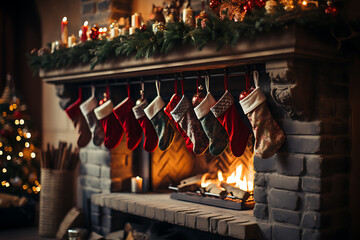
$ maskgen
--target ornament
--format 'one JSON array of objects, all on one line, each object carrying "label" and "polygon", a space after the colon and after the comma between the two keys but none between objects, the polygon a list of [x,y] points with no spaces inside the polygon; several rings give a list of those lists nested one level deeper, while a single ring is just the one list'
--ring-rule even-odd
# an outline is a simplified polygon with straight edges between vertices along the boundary
[{"label": "ornament", "polygon": [[152,14],[150,16],[150,20],[154,22],[161,22],[165,23],[165,19],[163,14],[162,11],[163,13],[163,8],[159,6],[155,6],[153,3]]},{"label": "ornament", "polygon": [[99,102],[99,105],[102,105],[103,104],[108,100],[107,93],[104,92],[103,95],[103,100],[102,98]]},{"label": "ornament", "polygon": [[334,17],[337,16],[338,12],[337,8],[333,6],[333,2],[331,1],[327,1],[327,5],[328,5],[325,9],[325,13],[330,15]]},{"label": "ornament", "polygon": [[293,0],[284,0],[281,2],[284,6],[284,10],[288,12],[294,10],[295,7],[294,4]]},{"label": "ornament", "polygon": [[249,89],[245,89],[247,90],[242,91],[239,97],[239,100],[241,100],[248,96],[255,88],[253,86]]},{"label": "ornament", "polygon": [[98,39],[99,35],[99,26],[96,24],[94,24],[91,29],[90,32],[90,37],[93,41],[94,40]]},{"label": "ornament", "polygon": [[153,29],[153,31],[156,35],[157,31],[162,31],[166,29],[165,25],[163,24],[165,23],[160,22],[159,23],[155,23],[152,25]]},{"label": "ornament", "polygon": [[205,19],[202,19],[201,24],[202,29],[206,28],[207,25],[209,21],[207,18],[203,18]]},{"label": "ornament", "polygon": [[144,91],[142,90],[140,90],[140,93],[141,97],[140,98],[136,100],[136,106],[137,106],[144,102],[145,100],[144,95]]},{"label": "ornament", "polygon": [[215,9],[219,7],[221,3],[221,1],[219,0],[210,0],[209,5],[209,6],[211,9]]},{"label": "ornament", "polygon": [[207,19],[208,16],[205,11],[201,11],[200,14],[195,17],[195,20],[196,28],[198,28],[202,27],[201,23],[203,19]]},{"label": "ornament", "polygon": [[238,7],[234,9],[233,14],[233,20],[236,22],[243,21],[247,12],[248,11],[242,11],[242,8],[240,7]]},{"label": "ornament", "polygon": [[16,119],[21,119],[23,115],[21,112],[21,111],[16,110],[13,115],[15,118]]},{"label": "ornament", "polygon": [[205,99],[206,95],[203,91],[203,87],[204,86],[200,85],[199,84],[198,91],[197,93],[193,95],[192,100],[192,104],[195,108],[197,106]]},{"label": "ornament", "polygon": [[257,5],[256,6],[256,1],[254,0],[251,0],[247,1],[247,3],[248,9],[246,10],[250,11],[254,9]]},{"label": "ornament", "polygon": [[50,49],[48,48],[40,48],[37,52],[38,57],[39,56],[48,55],[50,54]]},{"label": "ornament", "polygon": [[267,1],[265,5],[266,13],[271,14],[275,14],[276,12],[277,2],[274,0],[270,0],[268,1]]},{"label": "ornament", "polygon": [[144,23],[140,28],[141,31],[145,31],[147,28],[147,27]]},{"label": "ornament", "polygon": [[267,0],[255,0],[255,4],[259,7],[257,8],[263,8],[265,5]]},{"label": "ornament", "polygon": [[222,3],[219,9],[219,15],[222,20],[226,18],[226,17],[230,19],[231,20],[232,20],[234,15],[233,14],[233,5],[230,3],[224,3],[223,5]]}]

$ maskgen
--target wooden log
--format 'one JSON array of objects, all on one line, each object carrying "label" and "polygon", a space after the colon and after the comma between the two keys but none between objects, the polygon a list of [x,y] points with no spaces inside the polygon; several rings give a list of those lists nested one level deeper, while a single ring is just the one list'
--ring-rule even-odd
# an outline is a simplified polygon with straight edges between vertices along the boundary
[{"label": "wooden log", "polygon": [[201,179],[202,175],[197,175],[185,179],[181,181],[179,185],[177,186],[179,191],[183,192],[190,191],[194,191],[199,190],[201,182]]},{"label": "wooden log", "polygon": [[226,191],[234,196],[243,200],[244,201],[245,201],[250,197],[250,193],[241,189],[234,187],[226,183],[224,183],[222,182],[220,186],[227,190]]},{"label": "wooden log", "polygon": [[217,186],[217,184],[212,183],[210,184],[206,187],[205,186],[205,191],[211,193],[220,195],[224,190],[221,188]]}]

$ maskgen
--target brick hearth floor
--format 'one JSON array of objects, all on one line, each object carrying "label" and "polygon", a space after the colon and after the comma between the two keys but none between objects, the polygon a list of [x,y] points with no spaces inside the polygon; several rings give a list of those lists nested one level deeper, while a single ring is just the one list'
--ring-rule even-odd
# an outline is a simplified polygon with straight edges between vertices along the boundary
[{"label": "brick hearth floor", "polygon": [[238,211],[199,204],[170,199],[170,194],[143,194],[121,193],[112,193],[108,194],[93,194],[91,201],[93,205],[113,209],[119,211],[170,223],[216,234],[242,239],[251,239],[256,238],[257,228],[256,222],[251,210]]}]

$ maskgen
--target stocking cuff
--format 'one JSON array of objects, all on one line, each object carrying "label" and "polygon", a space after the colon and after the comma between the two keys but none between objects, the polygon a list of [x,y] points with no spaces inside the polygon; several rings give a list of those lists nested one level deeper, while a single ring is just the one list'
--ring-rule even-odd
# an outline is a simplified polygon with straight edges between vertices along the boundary
[{"label": "stocking cuff", "polygon": [[161,96],[157,96],[144,110],[145,113],[148,118],[151,119],[161,110],[162,110],[165,105],[165,104]]},{"label": "stocking cuff", "polygon": [[175,110],[171,111],[171,115],[176,122],[179,122],[181,119],[189,110],[192,106],[191,102],[188,99],[185,95],[183,95],[181,100],[180,101],[174,109]]},{"label": "stocking cuff", "polygon": [[96,108],[95,108],[94,112],[98,120],[104,119],[104,118],[108,116],[113,112],[113,108],[114,108],[113,104],[111,100],[108,100],[103,104]]},{"label": "stocking cuff", "polygon": [[252,91],[249,95],[244,98],[245,99],[240,100],[240,104],[245,114],[246,114],[252,111],[258,106],[265,101],[266,101],[266,97],[265,96],[259,87],[256,88],[256,89]]},{"label": "stocking cuff", "polygon": [[136,119],[139,119],[145,116],[145,114],[144,109],[148,106],[148,102],[145,100],[138,105],[133,107],[132,109]]},{"label": "stocking cuff", "polygon": [[210,111],[210,109],[216,102],[211,93],[209,92],[201,103],[195,108],[194,109],[196,115],[198,119],[200,119],[207,115]]},{"label": "stocking cuff", "polygon": [[218,118],[220,116],[225,112],[226,112],[227,109],[234,104],[234,99],[233,97],[227,89],[226,92],[224,94],[213,107],[210,108],[210,109],[214,115],[214,116]]},{"label": "stocking cuff", "polygon": [[83,115],[86,115],[95,109],[98,105],[98,103],[95,97],[90,97],[89,99],[84,102],[80,105],[81,113],[82,111]]},{"label": "stocking cuff", "polygon": [[132,109],[134,105],[134,104],[130,97],[128,97],[126,98],[115,107],[114,106],[114,111],[120,112],[119,111],[119,110],[121,111],[121,115],[125,114],[132,111]]}]

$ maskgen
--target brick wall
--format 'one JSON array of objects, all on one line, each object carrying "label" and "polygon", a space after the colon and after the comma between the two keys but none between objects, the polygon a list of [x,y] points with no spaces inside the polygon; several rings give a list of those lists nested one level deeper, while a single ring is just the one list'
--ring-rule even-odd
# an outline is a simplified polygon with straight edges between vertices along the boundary
[{"label": "brick wall", "polygon": [[90,25],[97,23],[100,26],[104,26],[108,27],[108,25],[115,21],[119,20],[120,17],[128,17],[131,15],[131,11],[132,1],[128,0],[81,0],[81,23],[88,20]]},{"label": "brick wall", "polygon": [[[268,65],[269,79],[262,82],[262,88],[268,93],[268,104],[286,135],[286,141],[284,145],[276,155],[268,159],[254,158],[255,184],[254,196],[256,203],[254,210],[254,214],[257,219],[264,239],[346,239],[348,223],[348,174],[350,146],[349,142],[349,123],[350,109],[348,101],[348,88],[345,71],[341,66],[329,63],[323,65],[316,62],[295,60],[291,62],[283,62],[283,65]],[[276,89],[286,95],[290,108],[282,108],[273,102],[269,92]],[[271,88],[266,87],[271,84]]]}]

